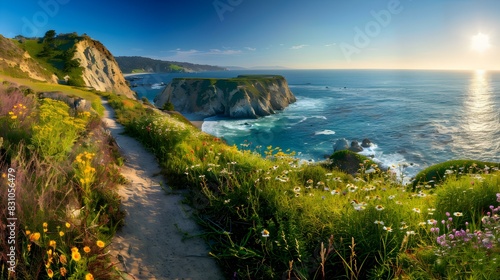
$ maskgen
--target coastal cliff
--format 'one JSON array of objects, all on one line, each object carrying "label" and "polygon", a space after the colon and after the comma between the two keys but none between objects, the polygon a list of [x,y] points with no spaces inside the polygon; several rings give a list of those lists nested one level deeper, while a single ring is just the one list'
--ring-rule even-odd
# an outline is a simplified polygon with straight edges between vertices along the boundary
[{"label": "coastal cliff", "polygon": [[205,117],[220,115],[235,118],[256,118],[273,114],[278,110],[282,110],[297,100],[289,88],[287,82],[284,77],[276,75],[241,75],[235,78],[225,79],[195,78],[175,78],[167,86],[155,99],[155,105],[161,108],[167,103],[171,103],[178,112],[196,114]]},{"label": "coastal cliff", "polygon": [[78,60],[83,69],[82,74],[82,78],[86,86],[91,87],[99,91],[107,92],[111,92],[124,95],[130,98],[135,98],[135,93],[129,88],[121,71],[115,59],[108,49],[104,45],[97,41],[89,39],[85,39],[75,44],[76,50],[74,54],[74,59]]}]

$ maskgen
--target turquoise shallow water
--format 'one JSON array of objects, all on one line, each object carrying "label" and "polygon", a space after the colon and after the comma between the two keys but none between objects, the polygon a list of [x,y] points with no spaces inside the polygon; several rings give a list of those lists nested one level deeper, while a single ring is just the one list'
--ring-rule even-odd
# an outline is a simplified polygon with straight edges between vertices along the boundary
[{"label": "turquoise shallow water", "polygon": [[159,74],[146,75],[134,82],[146,85],[134,88],[139,94],[152,100],[162,89],[162,83],[168,83],[173,77],[186,76],[215,77],[232,77],[243,73],[279,74],[284,75],[298,100],[280,113],[255,120],[234,120],[211,118],[202,125],[205,132],[224,138],[231,144],[250,144],[250,148],[272,145],[298,152],[302,159],[317,161],[332,153],[334,141],[344,138],[350,141],[368,138],[377,146],[364,153],[372,155],[383,165],[407,166],[400,169],[409,178],[427,166],[450,159],[466,158],[500,162],[500,73],[475,71],[451,71],[367,70],[270,70],[264,71],[235,71],[183,74]]}]

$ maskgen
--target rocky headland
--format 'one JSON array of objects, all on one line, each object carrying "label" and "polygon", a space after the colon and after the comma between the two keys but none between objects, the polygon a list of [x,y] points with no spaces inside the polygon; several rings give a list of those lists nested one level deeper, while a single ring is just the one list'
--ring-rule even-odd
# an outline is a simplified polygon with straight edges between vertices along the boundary
[{"label": "rocky headland", "polygon": [[223,79],[199,78],[174,78],[161,93],[155,99],[155,105],[160,108],[164,108],[172,104],[174,109],[182,113],[195,114],[203,117],[218,116],[222,116],[236,118],[256,118],[273,114],[277,111],[282,110],[297,100],[289,88],[287,82],[283,76],[275,75],[241,75],[235,78]]}]

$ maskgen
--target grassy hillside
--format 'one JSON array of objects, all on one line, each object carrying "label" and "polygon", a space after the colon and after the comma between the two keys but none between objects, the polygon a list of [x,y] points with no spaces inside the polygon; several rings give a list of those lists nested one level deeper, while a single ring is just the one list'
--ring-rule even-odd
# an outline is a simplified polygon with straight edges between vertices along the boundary
[{"label": "grassy hillside", "polygon": [[[133,101],[112,97],[111,101],[130,134],[136,137],[156,154],[170,185],[190,190],[188,200],[197,211],[197,219],[206,231],[204,235],[211,247],[211,255],[218,260],[227,275],[235,275],[240,279],[462,279],[465,274],[471,279],[495,279],[500,271],[500,246],[497,241],[500,237],[500,217],[500,178],[497,165],[469,169],[459,177],[451,176],[438,184],[418,186],[413,192],[410,187],[401,185],[391,170],[383,171],[371,162],[361,160],[354,176],[331,168],[334,164],[300,164],[292,151],[284,151],[277,147],[253,147],[248,143],[241,143],[242,149],[227,145],[219,139],[203,133],[171,115],[158,114],[144,109]],[[259,156],[263,148],[266,158]],[[339,160],[337,155],[331,160]]]},{"label": "grassy hillside", "polygon": [[24,78],[29,78],[29,74],[21,69],[22,63],[25,67],[38,76],[47,80],[50,80],[53,73],[50,69],[47,69],[44,65],[39,63],[36,59],[25,56],[25,51],[16,44],[15,41],[6,38],[0,35],[0,73],[13,77]]},{"label": "grassy hillside", "polygon": [[43,38],[30,39],[19,37],[14,41],[20,48],[26,51],[34,58],[45,68],[49,71],[56,74],[59,79],[62,80],[67,76],[69,77],[68,84],[76,86],[83,86],[85,85],[82,78],[82,70],[79,65],[79,62],[73,59],[74,53],[76,51],[75,44],[82,40],[89,39],[85,36],[80,36],[76,33],[55,35],[55,31],[52,30],[47,32]]},{"label": "grassy hillside", "polygon": [[143,57],[133,56],[135,57],[120,56],[122,57],[115,57],[123,73],[137,73],[141,72],[162,73],[196,72],[207,71],[222,71],[227,69],[218,66],[202,65],[183,62],[164,61]]}]

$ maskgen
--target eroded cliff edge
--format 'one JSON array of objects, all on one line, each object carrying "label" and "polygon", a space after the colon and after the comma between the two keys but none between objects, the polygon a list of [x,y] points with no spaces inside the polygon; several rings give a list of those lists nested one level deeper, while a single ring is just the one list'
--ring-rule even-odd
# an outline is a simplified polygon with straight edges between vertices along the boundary
[{"label": "eroded cliff edge", "polygon": [[111,92],[124,95],[130,98],[135,98],[136,94],[130,89],[115,59],[109,50],[104,45],[97,41],[88,39],[75,43],[76,51],[73,57],[78,60],[83,70],[82,73],[82,77],[87,87],[91,87],[98,91],[107,92]]},{"label": "eroded cliff edge", "polygon": [[176,110],[182,113],[187,113],[200,115],[204,117],[217,116],[217,115],[235,118],[256,118],[273,114],[278,110],[282,110],[297,100],[289,88],[287,82],[283,76],[275,75],[241,75],[235,78],[223,79],[199,78],[176,78],[172,80],[162,92],[155,99],[155,105],[160,108],[170,101]]}]

